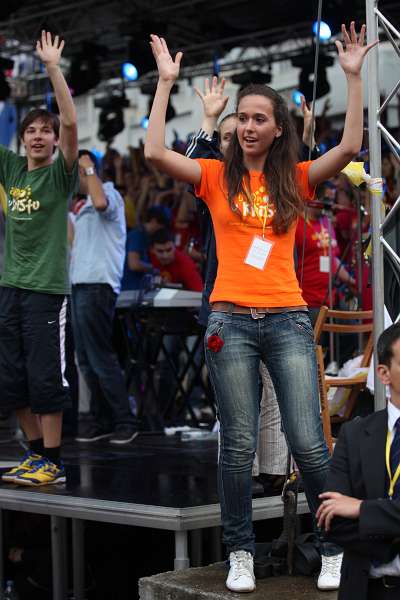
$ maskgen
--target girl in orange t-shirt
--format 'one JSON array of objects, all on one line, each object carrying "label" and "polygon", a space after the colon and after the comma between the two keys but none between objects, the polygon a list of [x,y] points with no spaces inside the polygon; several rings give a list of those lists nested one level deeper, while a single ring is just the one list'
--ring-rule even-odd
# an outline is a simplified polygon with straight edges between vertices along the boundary
[{"label": "girl in orange t-shirt", "polygon": [[[145,157],[171,176],[191,184],[210,209],[216,236],[218,273],[211,299],[212,309],[206,334],[206,359],[218,406],[221,428],[221,447],[218,479],[224,539],[229,553],[230,568],[226,584],[229,590],[240,592],[251,591],[256,587],[253,569],[254,542],[252,515],[251,473],[258,432],[259,400],[258,380],[260,360],[265,363],[272,379],[280,407],[284,429],[293,455],[300,470],[311,511],[316,512],[329,465],[329,456],[321,426],[313,332],[294,269],[293,254],[296,226],[304,202],[313,197],[315,186],[344,168],[360,148],[362,140],[362,94],[361,67],[366,53],[374,44],[364,46],[365,25],[358,38],[352,22],[349,33],[342,25],[345,48],[337,41],[339,60],[348,82],[348,105],[343,136],[339,145],[313,162],[298,163],[297,136],[284,99],[270,87],[252,84],[239,93],[237,103],[237,128],[222,162],[213,160],[193,160],[165,148],[165,116],[171,89],[178,76],[182,53],[172,60],[165,39],[152,35],[150,42],[159,72],[159,80],[150,118],[145,147]],[[326,588],[329,583],[320,579],[320,588]]]}]

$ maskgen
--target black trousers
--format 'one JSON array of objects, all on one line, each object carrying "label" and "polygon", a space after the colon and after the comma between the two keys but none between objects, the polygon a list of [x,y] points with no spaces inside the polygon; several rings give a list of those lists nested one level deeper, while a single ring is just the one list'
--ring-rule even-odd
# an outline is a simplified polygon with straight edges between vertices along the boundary
[{"label": "black trousers", "polygon": [[50,294],[15,288],[0,286],[0,408],[5,412],[29,406],[34,414],[48,414],[62,411],[69,402],[69,386],[65,376],[65,330],[67,310],[67,297],[59,294]]}]

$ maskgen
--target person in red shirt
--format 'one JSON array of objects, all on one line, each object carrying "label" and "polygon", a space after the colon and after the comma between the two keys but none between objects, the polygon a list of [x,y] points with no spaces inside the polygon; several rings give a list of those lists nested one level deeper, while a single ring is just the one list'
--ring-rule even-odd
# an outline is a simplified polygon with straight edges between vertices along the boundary
[{"label": "person in red shirt", "polygon": [[[300,216],[297,227],[295,240],[298,259],[296,274],[302,290],[302,295],[310,311],[310,318],[313,323],[317,316],[321,305],[329,303],[329,277],[335,275],[338,268],[337,278],[351,287],[355,287],[355,281],[344,267],[340,265],[338,244],[333,226],[329,227],[329,218],[324,212],[324,208],[328,208],[332,190],[327,184],[322,184],[317,187],[316,193],[317,197],[315,201],[309,202],[307,206],[306,228],[304,224],[304,218]],[[331,235],[331,244],[332,264],[330,270],[329,259],[329,239]],[[303,260],[303,242],[304,244],[304,263]],[[335,294],[334,292],[333,307],[335,303]]]},{"label": "person in red shirt", "polygon": [[353,244],[354,234],[357,224],[357,212],[354,205],[354,194],[350,182],[345,174],[339,172],[332,180],[336,188],[336,192],[334,208],[335,216],[334,225],[339,251],[339,256],[347,266],[351,264],[353,257]]},{"label": "person in red shirt", "polygon": [[174,234],[166,229],[161,229],[152,236],[151,255],[151,262],[154,268],[158,269],[164,283],[182,284],[183,288],[187,290],[202,292],[203,288],[203,282],[194,262],[190,257],[176,247],[174,240]]}]

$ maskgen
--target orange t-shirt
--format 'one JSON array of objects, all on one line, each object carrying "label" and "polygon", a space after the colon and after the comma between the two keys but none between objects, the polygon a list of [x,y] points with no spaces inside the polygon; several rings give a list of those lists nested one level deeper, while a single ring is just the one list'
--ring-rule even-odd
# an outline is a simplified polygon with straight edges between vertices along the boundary
[{"label": "orange t-shirt", "polygon": [[[243,306],[258,307],[283,307],[305,305],[295,273],[293,254],[297,220],[292,223],[287,233],[278,235],[273,232],[271,224],[274,213],[274,206],[269,199],[266,185],[262,172],[250,171],[250,182],[252,201],[259,216],[254,213],[246,197],[241,194],[234,200],[238,211],[232,211],[229,204],[224,177],[224,165],[220,160],[196,159],[202,170],[201,181],[195,190],[196,195],[202,198],[209,207],[215,231],[218,262],[218,271],[210,302],[227,301]],[[260,218],[267,212],[264,238],[273,245],[263,270],[244,263],[255,236],[262,237],[264,218]],[[314,189],[309,186],[308,178],[309,162],[297,163],[297,179],[301,196],[305,201],[314,198]]]}]

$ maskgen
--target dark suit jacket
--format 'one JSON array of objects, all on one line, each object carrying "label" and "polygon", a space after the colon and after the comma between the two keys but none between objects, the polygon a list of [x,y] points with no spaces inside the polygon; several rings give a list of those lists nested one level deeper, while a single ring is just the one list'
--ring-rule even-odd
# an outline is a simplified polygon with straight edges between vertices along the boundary
[{"label": "dark suit jacket", "polygon": [[329,491],[334,491],[363,500],[359,519],[333,518],[331,531],[327,536],[328,540],[333,541],[344,548],[341,582],[338,600],[363,600],[367,598],[368,578],[371,561],[389,562],[399,551],[400,525],[400,499],[392,500],[385,497],[387,484],[385,460],[385,451],[387,432],[387,409],[377,412],[363,419],[358,418],[343,425],[335,448],[325,489]]}]

